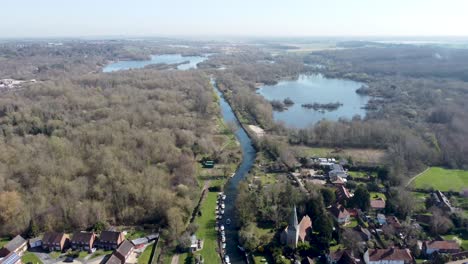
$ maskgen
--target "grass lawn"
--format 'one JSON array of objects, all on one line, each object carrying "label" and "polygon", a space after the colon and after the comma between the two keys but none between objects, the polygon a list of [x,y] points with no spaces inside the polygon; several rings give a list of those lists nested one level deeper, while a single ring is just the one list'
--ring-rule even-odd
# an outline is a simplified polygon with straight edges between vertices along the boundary
[{"label": "grass lawn", "polygon": [[42,261],[34,254],[30,252],[25,252],[25,254],[21,257],[21,261],[24,263],[28,263],[30,262],[34,264],[42,264]]},{"label": "grass lawn", "polygon": [[0,238],[0,248],[1,248],[11,240],[7,238]]},{"label": "grass lawn", "polygon": [[264,254],[259,252],[255,252],[253,255],[254,261],[255,264],[267,263],[275,263],[270,259],[272,258]]},{"label": "grass lawn", "polygon": [[52,252],[48,255],[53,259],[58,259],[56,258],[60,257],[61,253],[56,251]]},{"label": "grass lawn", "polygon": [[386,200],[386,197],[384,193],[376,192],[371,192],[369,193],[370,195],[371,200],[381,198],[385,200]]},{"label": "grass lawn", "polygon": [[361,178],[363,179],[367,179],[368,172],[367,174],[367,172],[359,171],[348,171],[349,175],[352,177],[357,179]]},{"label": "grass lawn", "polygon": [[90,258],[92,259],[97,257],[104,256],[110,254],[112,254],[113,251],[111,250],[96,250]]},{"label": "grass lawn", "polygon": [[90,254],[86,251],[80,251],[78,254],[78,258],[81,259],[83,259],[89,255]]},{"label": "grass lawn", "polygon": [[347,228],[353,228],[357,226],[358,226],[358,222],[355,218],[351,218],[350,223],[345,226]]},{"label": "grass lawn", "polygon": [[351,157],[354,162],[358,162],[368,164],[380,164],[384,158],[385,152],[384,150],[376,149],[356,149],[352,148],[346,149],[321,148],[303,146],[292,146],[295,151],[297,157],[325,157],[329,158],[334,157],[347,158]]},{"label": "grass lawn", "polygon": [[260,175],[256,175],[255,177],[258,177],[263,186],[264,185],[272,184],[276,182],[276,174],[270,173],[264,173]]},{"label": "grass lawn", "polygon": [[151,244],[147,246],[143,252],[138,258],[138,264],[148,264],[150,259],[151,253],[153,246],[153,244]]},{"label": "grass lawn", "polygon": [[136,230],[135,229],[128,231],[128,232],[126,236],[125,235],[126,239],[131,240],[138,238],[144,237],[148,234],[145,231],[141,230]]},{"label": "grass lawn", "polygon": [[468,186],[468,171],[464,170],[454,170],[446,169],[438,167],[431,167],[431,168],[416,178],[412,183],[415,188],[427,189],[432,188],[442,191],[447,191],[451,190],[455,191],[459,191]]},{"label": "grass lawn", "polygon": [[418,192],[412,192],[413,196],[417,199],[423,201],[427,200],[426,199],[429,195],[430,194]]},{"label": "grass lawn", "polygon": [[452,235],[446,235],[442,237],[446,240],[455,240],[460,242],[461,246],[463,249],[464,250],[468,250],[468,240],[458,237],[460,236]]},{"label": "grass lawn", "polygon": [[215,209],[217,197],[217,192],[208,192],[206,197],[202,204],[201,209],[202,215],[196,218],[195,221],[199,227],[196,233],[197,238],[202,239],[204,242],[203,249],[197,252],[197,253],[202,255],[206,263],[211,263],[215,264],[220,262],[220,258],[216,250],[218,246],[217,241],[217,234],[215,228],[216,223],[215,220]]}]

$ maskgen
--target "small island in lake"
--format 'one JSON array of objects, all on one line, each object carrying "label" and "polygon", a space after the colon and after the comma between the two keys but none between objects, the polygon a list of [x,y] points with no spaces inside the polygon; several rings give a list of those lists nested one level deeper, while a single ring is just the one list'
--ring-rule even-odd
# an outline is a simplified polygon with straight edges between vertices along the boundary
[{"label": "small island in lake", "polygon": [[276,100],[271,100],[270,103],[272,106],[273,110],[278,111],[282,111],[287,110],[290,106],[294,105],[294,102],[288,97],[283,100],[284,101]]},{"label": "small island in lake", "polygon": [[343,104],[339,102],[322,104],[316,102],[312,104],[311,103],[303,104],[301,106],[308,109],[312,109],[316,111],[323,110],[333,111],[338,109],[339,107],[343,106]]}]

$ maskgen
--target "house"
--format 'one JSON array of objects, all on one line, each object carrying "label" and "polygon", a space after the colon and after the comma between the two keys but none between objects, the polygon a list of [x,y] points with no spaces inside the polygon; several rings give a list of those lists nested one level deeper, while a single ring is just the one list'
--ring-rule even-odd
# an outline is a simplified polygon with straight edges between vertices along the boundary
[{"label": "house", "polygon": [[349,223],[350,219],[350,215],[346,208],[340,204],[335,204],[337,205],[333,205],[329,210],[332,215],[336,221],[340,224],[345,224]]},{"label": "house", "polygon": [[137,249],[144,247],[149,241],[147,237],[141,237],[143,238],[138,238],[131,241],[132,243],[135,247]]},{"label": "house", "polygon": [[113,254],[122,262],[120,263],[125,263],[128,257],[132,254],[134,250],[134,246],[133,245],[130,241],[126,240],[124,240],[119,246]]},{"label": "house", "polygon": [[81,231],[83,232],[75,232],[71,240],[71,245],[72,249],[77,250],[91,251],[93,247],[96,238],[96,234],[93,232],[85,232]]},{"label": "house", "polygon": [[27,242],[24,238],[19,235],[15,237],[10,241],[6,244],[4,246],[0,251],[0,257],[5,257],[8,255],[13,252],[20,256],[24,255],[23,254],[27,249]]},{"label": "house", "polygon": [[436,240],[432,241],[425,241],[423,244],[423,250],[426,255],[430,255],[434,253],[434,252],[445,253],[457,253],[461,252],[459,244],[456,241],[452,240],[441,240],[439,241]]},{"label": "house", "polygon": [[449,212],[453,212],[454,210],[449,200],[443,193],[438,190],[434,192],[433,192],[431,196],[436,206],[443,210],[444,211]]},{"label": "house", "polygon": [[392,226],[395,230],[399,230],[401,228],[401,224],[399,220],[394,216],[387,216],[386,221],[388,225]]},{"label": "house", "polygon": [[199,238],[198,240],[195,234],[193,235],[192,235],[190,239],[191,243],[190,248],[190,252],[195,252],[201,249],[202,248],[201,245],[202,247],[201,241]]},{"label": "house", "polygon": [[371,208],[375,210],[381,210],[385,209],[386,203],[384,199],[380,197],[376,199],[371,199],[370,204]]},{"label": "house", "polygon": [[0,264],[20,264],[22,263],[21,258],[19,255],[14,252],[10,252],[9,254],[3,257],[0,257]]},{"label": "house", "polygon": [[123,264],[119,258],[114,254],[113,253],[105,263],[106,264]]},{"label": "house", "polygon": [[335,186],[343,186],[346,182],[346,180],[340,177],[338,177],[334,180],[330,182]]},{"label": "house", "polygon": [[336,180],[339,177],[343,179],[347,179],[347,175],[343,168],[340,164],[337,164],[333,163],[330,167],[331,170],[328,173],[329,178],[332,182]]},{"label": "house", "polygon": [[376,221],[377,219],[378,224],[383,225],[387,224],[386,220],[386,216],[383,214],[379,214],[381,213],[377,214]]},{"label": "house", "polygon": [[287,245],[293,248],[296,248],[298,241],[304,242],[312,232],[312,222],[309,216],[304,216],[298,224],[298,222],[296,206],[294,206],[289,220],[288,225],[281,234],[280,239],[282,243]]},{"label": "house", "polygon": [[42,245],[42,238],[38,237],[34,238],[29,239],[28,244],[29,242],[29,247],[32,248],[41,247]]},{"label": "house", "polygon": [[387,249],[368,249],[364,254],[364,262],[367,264],[405,264],[414,263],[413,257],[409,249],[402,249],[391,248]]},{"label": "house", "polygon": [[332,251],[326,256],[327,258],[327,263],[330,264],[355,264],[360,262],[360,258],[355,258],[352,251],[348,250],[339,249],[336,251]]},{"label": "house", "polygon": [[64,233],[50,232],[48,232],[44,234],[42,241],[42,247],[44,250],[53,251],[61,251],[68,246],[69,240],[69,236]]},{"label": "house", "polygon": [[125,237],[123,233],[124,232],[112,231],[103,231],[100,236],[98,242],[96,242],[96,246],[100,247],[101,248],[109,250],[112,249],[117,249],[118,246],[124,241]]},{"label": "house", "polygon": [[347,190],[347,188],[342,185],[339,185],[335,191],[336,199],[338,202],[342,202],[342,201],[350,199],[352,197],[351,193]]}]

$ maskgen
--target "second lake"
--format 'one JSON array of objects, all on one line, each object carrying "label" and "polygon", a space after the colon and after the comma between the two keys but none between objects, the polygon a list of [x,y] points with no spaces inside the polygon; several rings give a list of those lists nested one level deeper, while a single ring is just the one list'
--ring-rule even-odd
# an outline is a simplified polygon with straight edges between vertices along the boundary
[{"label": "second lake", "polygon": [[[325,78],[323,75],[318,74],[316,75],[300,75],[298,79],[282,81],[275,85],[266,85],[259,88],[258,92],[268,100],[278,100],[282,101],[289,97],[295,103],[287,109],[283,111],[274,111],[274,119],[277,121],[283,121],[288,127],[304,128],[314,124],[323,119],[332,120],[337,120],[342,117],[350,119],[356,115],[365,116],[366,110],[361,108],[368,103],[368,96],[361,96],[355,92],[364,84],[350,80]],[[303,107],[300,105],[317,103],[322,104],[333,103],[338,102],[344,104],[337,109],[332,111],[317,111]]]},{"label": "second lake", "polygon": [[193,69],[197,68],[197,64],[207,59],[207,56],[183,56],[180,54],[165,54],[161,55],[152,55],[150,60],[140,60],[119,61],[111,63],[104,67],[103,72],[111,72],[120,70],[124,70],[142,68],[147,65],[156,64],[176,64],[188,61],[188,63],[181,64],[177,66],[177,70],[184,70]]}]

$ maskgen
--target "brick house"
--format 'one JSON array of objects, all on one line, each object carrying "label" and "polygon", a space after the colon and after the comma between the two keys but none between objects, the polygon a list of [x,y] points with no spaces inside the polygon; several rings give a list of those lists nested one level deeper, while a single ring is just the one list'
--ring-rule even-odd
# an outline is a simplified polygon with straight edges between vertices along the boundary
[{"label": "brick house", "polygon": [[71,245],[72,249],[77,250],[84,250],[90,252],[93,247],[96,237],[95,233],[91,232],[75,232],[71,240]]},{"label": "brick house", "polygon": [[69,241],[69,236],[64,233],[50,232],[48,232],[44,234],[42,241],[42,247],[44,250],[53,251],[62,251],[66,248],[68,247]]},{"label": "brick house", "polygon": [[109,250],[113,249],[117,249],[118,247],[125,239],[123,232],[113,231],[103,231],[100,236],[98,241],[96,244],[98,247]]},{"label": "brick house", "polygon": [[344,206],[340,204],[339,204],[332,206],[329,210],[332,215],[336,221],[340,224],[345,224],[349,223],[350,219],[350,215],[346,208],[344,208]]},{"label": "brick house", "polygon": [[124,240],[117,249],[114,253],[121,261],[123,263],[125,263],[127,259],[134,250],[134,246],[133,245],[130,241],[126,240]]}]

